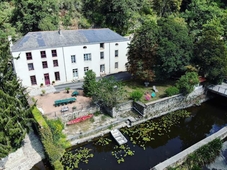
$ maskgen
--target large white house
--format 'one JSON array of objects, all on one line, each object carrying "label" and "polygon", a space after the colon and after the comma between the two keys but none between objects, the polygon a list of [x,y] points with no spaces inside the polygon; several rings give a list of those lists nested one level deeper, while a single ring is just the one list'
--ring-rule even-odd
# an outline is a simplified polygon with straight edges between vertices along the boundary
[{"label": "large white house", "polygon": [[79,80],[84,78],[86,71],[93,70],[97,76],[101,76],[103,74],[110,74],[120,72],[126,70],[125,65],[127,61],[127,48],[129,41],[128,39],[123,37],[111,30],[106,28],[104,29],[70,30],[31,32],[28,33],[11,47],[11,51],[14,58],[19,56],[19,59],[13,61],[15,71],[23,86],[38,86],[42,83],[44,85],[48,85],[55,81],[55,83],[59,83],[70,82],[74,80]]}]

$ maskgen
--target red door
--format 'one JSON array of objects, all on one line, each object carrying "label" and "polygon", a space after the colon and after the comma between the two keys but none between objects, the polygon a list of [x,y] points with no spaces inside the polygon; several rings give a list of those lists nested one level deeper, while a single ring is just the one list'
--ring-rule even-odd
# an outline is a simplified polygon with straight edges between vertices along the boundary
[{"label": "red door", "polygon": [[44,74],[45,84],[45,85],[49,85],[50,83],[49,76],[48,72],[47,74]]}]

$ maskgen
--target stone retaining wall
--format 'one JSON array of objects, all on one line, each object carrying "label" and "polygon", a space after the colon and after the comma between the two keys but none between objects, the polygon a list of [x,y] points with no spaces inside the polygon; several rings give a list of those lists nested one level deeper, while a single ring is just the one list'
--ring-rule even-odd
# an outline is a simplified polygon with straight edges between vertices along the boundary
[{"label": "stone retaining wall", "polygon": [[150,169],[151,170],[167,170],[168,167],[176,167],[180,165],[184,162],[185,162],[188,156],[204,145],[205,145],[217,138],[220,138],[222,140],[227,137],[227,127],[225,127],[223,128],[217,132],[206,138],[195,144],[181,152],[174,156],[161,163]]},{"label": "stone retaining wall", "polygon": [[29,170],[36,164],[41,161],[45,158],[43,147],[39,139],[34,133],[35,132],[30,132],[30,133],[26,135],[25,139],[22,141],[24,142],[23,146],[16,151],[10,154],[6,157],[1,159],[0,162],[0,170]]}]

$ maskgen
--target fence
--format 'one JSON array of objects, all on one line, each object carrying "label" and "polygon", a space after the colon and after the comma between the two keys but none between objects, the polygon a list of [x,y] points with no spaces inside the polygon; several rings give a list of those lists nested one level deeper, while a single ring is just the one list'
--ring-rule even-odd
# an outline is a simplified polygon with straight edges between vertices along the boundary
[{"label": "fence", "polygon": [[69,110],[65,112],[57,111],[55,112],[45,113],[45,117],[46,116],[50,119],[55,119],[60,118],[63,122],[64,123],[68,122],[68,121],[73,119],[77,117],[82,117],[80,116],[88,115],[90,113],[95,113],[96,111],[100,111],[100,108],[99,107],[94,105],[89,105],[91,106],[84,107],[79,110],[76,110],[72,108],[74,107],[69,108]]}]

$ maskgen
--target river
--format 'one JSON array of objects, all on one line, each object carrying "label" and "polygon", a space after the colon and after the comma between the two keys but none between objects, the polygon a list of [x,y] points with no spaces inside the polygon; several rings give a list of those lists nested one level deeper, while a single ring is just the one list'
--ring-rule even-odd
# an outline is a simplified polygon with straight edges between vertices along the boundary
[{"label": "river", "polygon": [[[94,145],[95,141],[81,145],[79,145],[91,149],[91,153],[95,156],[92,158],[90,158],[88,164],[83,163],[79,163],[79,169],[88,170],[121,170],[125,169],[134,170],[148,170],[153,167],[157,164],[165,160],[187,148],[208,136],[218,131],[223,127],[227,125],[227,98],[218,97],[204,103],[200,106],[188,108],[187,111],[192,113],[191,117],[182,119],[179,121],[177,125],[171,127],[169,132],[162,135],[156,134],[153,136],[155,140],[150,141],[145,144],[145,149],[136,144],[132,143],[127,135],[125,135],[128,140],[127,146],[134,152],[134,155],[125,157],[123,163],[118,164],[117,159],[110,153],[113,151],[117,144],[114,140],[110,135],[106,137],[112,140],[110,144],[106,146],[100,146]],[[158,122],[160,118],[158,118],[150,121]],[[71,151],[73,152],[78,147],[74,147]]]}]

